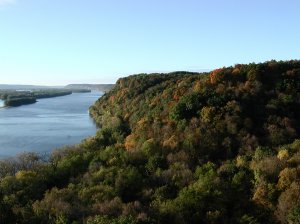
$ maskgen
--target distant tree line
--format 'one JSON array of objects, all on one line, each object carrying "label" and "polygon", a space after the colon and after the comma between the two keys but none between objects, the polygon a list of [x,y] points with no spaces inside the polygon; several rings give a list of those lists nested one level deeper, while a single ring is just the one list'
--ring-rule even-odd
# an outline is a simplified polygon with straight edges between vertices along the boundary
[{"label": "distant tree line", "polygon": [[37,99],[48,98],[63,96],[72,94],[73,93],[86,93],[91,92],[90,90],[82,89],[44,89],[42,90],[25,91],[7,90],[0,90],[0,97],[4,102],[5,106],[10,106],[14,107],[15,106],[19,106],[23,105],[30,104],[37,102]]}]

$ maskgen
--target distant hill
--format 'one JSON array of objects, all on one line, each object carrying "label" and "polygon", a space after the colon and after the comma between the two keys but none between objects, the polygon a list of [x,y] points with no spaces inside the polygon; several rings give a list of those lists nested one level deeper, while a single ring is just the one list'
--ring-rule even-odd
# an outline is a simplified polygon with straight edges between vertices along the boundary
[{"label": "distant hill", "polygon": [[97,91],[106,92],[113,88],[114,84],[70,84],[66,86],[65,87],[65,88],[70,89],[85,89]]},{"label": "distant hill", "polygon": [[42,89],[63,88],[70,89],[84,89],[88,90],[105,92],[109,91],[115,85],[113,84],[70,84],[64,87],[62,86],[50,86],[32,85],[23,85],[5,84],[0,84],[0,90],[23,90]]},{"label": "distant hill", "polygon": [[0,84],[0,89],[5,90],[24,90],[41,89],[58,88],[60,87],[57,86],[47,86],[31,85],[21,85],[5,84]]}]

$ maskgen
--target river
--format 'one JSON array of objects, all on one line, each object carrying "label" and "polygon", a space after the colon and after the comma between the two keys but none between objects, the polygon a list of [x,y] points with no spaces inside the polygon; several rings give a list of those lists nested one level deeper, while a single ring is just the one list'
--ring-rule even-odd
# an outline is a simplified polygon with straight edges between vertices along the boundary
[{"label": "river", "polygon": [[0,108],[0,158],[12,156],[25,151],[44,152],[49,152],[54,149],[59,148],[65,145],[80,143],[84,138],[94,135],[96,132],[96,127],[88,112],[89,107],[102,95],[98,92],[93,92],[91,93],[74,93],[70,95],[59,97],[43,99],[39,99],[37,103],[18,107]]},{"label": "river", "polygon": [[3,107],[4,107],[4,101],[0,99],[0,108]]}]

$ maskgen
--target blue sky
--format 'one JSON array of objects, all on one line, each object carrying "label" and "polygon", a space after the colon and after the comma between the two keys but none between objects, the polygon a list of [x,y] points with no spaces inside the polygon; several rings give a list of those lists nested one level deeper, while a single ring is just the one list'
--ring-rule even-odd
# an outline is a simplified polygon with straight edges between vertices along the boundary
[{"label": "blue sky", "polygon": [[273,59],[279,60],[300,59],[300,31],[299,27],[300,17],[300,0],[294,0],[183,0],[0,0],[0,83],[33,84],[47,84],[52,85],[87,82],[92,83],[113,83],[120,77],[143,72],[166,72],[178,70],[187,70],[198,71],[233,65],[239,63],[261,62]]}]

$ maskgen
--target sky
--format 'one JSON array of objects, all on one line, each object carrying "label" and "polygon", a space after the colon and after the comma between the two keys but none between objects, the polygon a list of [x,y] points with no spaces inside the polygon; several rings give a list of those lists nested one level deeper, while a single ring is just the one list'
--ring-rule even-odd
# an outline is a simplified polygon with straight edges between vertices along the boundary
[{"label": "sky", "polygon": [[300,59],[300,31],[299,27],[300,17],[300,0],[294,0],[116,0],[0,0],[0,83],[16,84],[62,85],[70,83],[114,83],[118,78],[137,73],[168,72],[181,70],[196,71],[205,71],[241,63],[263,62],[274,59],[281,60]]}]

